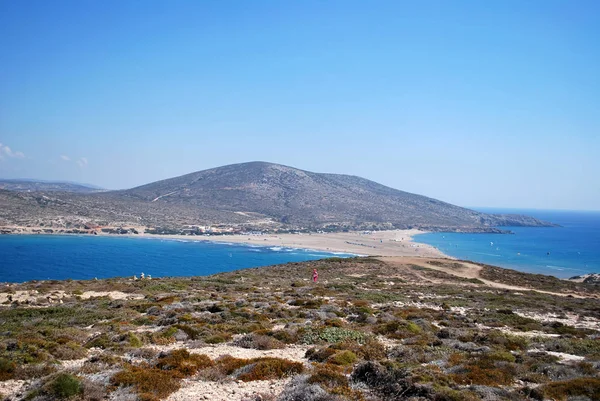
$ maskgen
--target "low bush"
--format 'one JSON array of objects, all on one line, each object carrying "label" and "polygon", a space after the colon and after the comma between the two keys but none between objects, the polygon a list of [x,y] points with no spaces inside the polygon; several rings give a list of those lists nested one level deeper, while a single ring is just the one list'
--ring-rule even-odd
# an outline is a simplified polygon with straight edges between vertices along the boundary
[{"label": "low bush", "polygon": [[327,393],[322,387],[317,384],[308,383],[306,375],[300,375],[293,378],[280,395],[277,401],[343,401],[340,397],[333,395]]},{"label": "low bush", "polygon": [[0,381],[3,381],[8,380],[13,378],[16,368],[16,363],[13,361],[4,358],[0,358]]},{"label": "low bush", "polygon": [[244,359],[236,358],[229,355],[226,355],[219,358],[214,361],[214,367],[201,374],[208,380],[212,378],[219,379],[223,376],[227,376],[234,375],[237,379],[245,381],[264,380],[270,380],[279,379],[303,372],[303,364],[283,359],[268,357],[264,358]]},{"label": "low bush", "polygon": [[128,336],[128,343],[130,347],[137,348],[141,347],[143,344],[139,337],[132,333],[129,333]]},{"label": "low bush", "polygon": [[204,341],[208,344],[217,344],[226,342],[231,339],[231,335],[227,333],[221,333],[217,334],[211,335],[204,339]]},{"label": "low bush", "polygon": [[229,355],[225,355],[215,360],[216,368],[221,371],[225,375],[231,375],[235,371],[251,363],[251,360],[247,359],[236,358]]},{"label": "low bush", "polygon": [[413,322],[400,320],[396,320],[376,326],[373,331],[377,334],[383,335],[390,338],[398,339],[402,339],[414,336],[423,332],[422,328]]},{"label": "low bush", "polygon": [[51,363],[46,363],[42,364],[29,364],[18,366],[14,373],[14,379],[20,380],[37,379],[48,376],[56,372],[57,369],[55,364]]},{"label": "low bush", "polygon": [[158,362],[156,363],[156,367],[162,370],[168,370],[173,372],[174,376],[183,377],[191,376],[200,370],[213,366],[213,362],[205,355],[191,354],[185,349],[179,349],[172,352],[159,358]]},{"label": "low bush", "polygon": [[509,385],[514,381],[516,372],[515,364],[507,362],[498,362],[487,358],[487,356],[469,361],[460,371],[449,376],[458,384],[467,385],[483,385],[490,386]]},{"label": "low bush", "polygon": [[566,400],[571,397],[587,397],[591,400],[600,400],[600,378],[595,377],[593,378],[577,378],[572,380],[566,381],[555,382],[544,385],[541,390],[545,398],[548,398],[561,401]]},{"label": "low bush", "polygon": [[311,384],[318,384],[322,385],[326,387],[332,388],[344,386],[348,386],[348,381],[346,377],[343,373],[340,367],[334,365],[328,364],[318,364],[314,369],[311,375],[308,377],[307,382]]},{"label": "low bush", "polygon": [[364,342],[360,344],[354,341],[344,341],[338,344],[338,349],[345,349],[351,351],[361,358],[365,360],[380,360],[386,358],[386,349],[384,345],[379,341],[371,337],[367,337]]},{"label": "low bush", "polygon": [[174,327],[184,332],[191,340],[195,340],[200,338],[201,334],[198,330],[193,327],[189,325],[188,325],[179,324]]},{"label": "low bush", "polygon": [[529,346],[529,341],[526,337],[520,336],[516,336],[508,334],[495,330],[489,332],[486,336],[477,336],[476,339],[478,343],[486,345],[496,345],[504,348],[509,351],[526,350]]},{"label": "low bush", "polygon": [[60,373],[48,382],[45,387],[47,389],[45,392],[59,399],[67,399],[73,397],[82,393],[83,387],[80,379],[73,375],[66,373]]},{"label": "low bush", "polygon": [[387,399],[392,395],[401,395],[407,399],[413,397],[421,397],[429,399],[432,394],[431,388],[423,385],[413,383],[410,377],[408,369],[400,368],[393,364],[387,364],[385,365],[375,362],[368,361],[360,364],[355,368],[351,375],[352,381],[365,385],[373,391]]},{"label": "low bush", "polygon": [[557,338],[559,339],[536,339],[543,343],[546,350],[551,351],[568,353],[588,357],[600,356],[600,339]]},{"label": "low bush", "polygon": [[328,362],[337,365],[350,365],[354,363],[357,359],[357,357],[355,353],[351,351],[347,350],[340,352],[333,355],[327,359]]},{"label": "low bush", "polygon": [[325,362],[328,358],[332,356],[337,352],[335,349],[328,347],[318,349],[316,348],[311,348],[307,350],[305,356],[309,361],[318,362]]},{"label": "low bush", "polygon": [[299,306],[308,309],[316,309],[320,308],[323,304],[323,300],[311,298],[312,299],[296,299],[292,300],[289,304],[293,306]]},{"label": "low bush", "polygon": [[164,371],[158,368],[154,368],[147,365],[136,366],[128,365],[125,369],[112,376],[110,383],[115,386],[120,386],[133,387],[139,398],[145,401],[155,401],[166,397],[179,389],[180,385],[179,380],[169,371]]},{"label": "low bush", "polygon": [[62,360],[71,360],[84,358],[87,354],[87,350],[79,345],[73,342],[69,342],[65,344],[57,344],[48,351],[57,359]]},{"label": "low bush", "polygon": [[302,337],[302,342],[305,344],[313,344],[322,342],[333,343],[337,343],[348,340],[354,341],[361,344],[365,343],[367,336],[365,333],[359,331],[336,327],[326,327],[322,329],[316,329],[310,328],[305,331]]},{"label": "low bush", "polygon": [[260,358],[258,359],[254,359],[252,365],[248,371],[243,373],[238,376],[238,379],[243,381],[266,380],[273,380],[280,379],[297,374],[302,373],[303,369],[303,364],[299,362],[293,362],[288,360],[276,358]]},{"label": "low bush", "polygon": [[101,401],[107,398],[107,391],[106,387],[99,383],[90,381],[85,379],[82,383],[82,397],[84,401]]},{"label": "low bush", "polygon": [[297,343],[299,339],[297,333],[298,332],[294,332],[287,330],[278,330],[273,332],[273,337],[278,340],[286,344],[293,344]]},{"label": "low bush", "polygon": [[282,342],[272,337],[265,335],[261,335],[254,333],[245,335],[233,341],[233,344],[239,347],[251,349],[265,350],[276,349],[284,348],[285,346]]}]

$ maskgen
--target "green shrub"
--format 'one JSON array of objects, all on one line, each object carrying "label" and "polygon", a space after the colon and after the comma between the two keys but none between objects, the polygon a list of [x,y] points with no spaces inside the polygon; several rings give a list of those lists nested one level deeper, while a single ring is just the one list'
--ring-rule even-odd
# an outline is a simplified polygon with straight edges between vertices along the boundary
[{"label": "green shrub", "polygon": [[135,334],[131,333],[129,333],[128,338],[129,346],[136,348],[138,348],[142,346],[143,344],[141,340]]},{"label": "green shrub", "polygon": [[502,351],[498,351],[487,355],[486,357],[490,360],[495,361],[501,361],[514,363],[516,361],[516,357],[512,354],[510,352]]},{"label": "green shrub", "polygon": [[423,332],[422,328],[413,322],[402,320],[397,320],[389,322],[376,326],[374,329],[374,333],[397,339],[402,339],[416,335],[420,334]]},{"label": "green shrub", "polygon": [[231,336],[227,334],[216,334],[208,337],[204,340],[207,344],[217,344],[226,342]]},{"label": "green shrub", "polygon": [[108,349],[112,347],[114,345],[106,334],[102,334],[93,338],[85,344],[86,349],[87,348],[95,348]]},{"label": "green shrub", "polygon": [[421,333],[422,329],[416,324],[412,322],[408,322],[406,326],[406,330],[410,332],[410,333],[417,334]]},{"label": "green shrub", "polygon": [[363,344],[366,340],[368,336],[364,333],[359,331],[336,327],[327,327],[323,329],[314,329],[310,328],[305,331],[301,341],[305,344],[313,344],[321,342],[338,343],[347,340],[351,340]]},{"label": "green shrub", "polygon": [[354,363],[357,359],[357,355],[355,353],[351,351],[346,350],[341,352],[340,352],[328,358],[328,362],[329,362],[336,365],[350,365]]},{"label": "green shrub", "polygon": [[82,392],[82,384],[79,378],[70,374],[66,373],[59,373],[48,385],[48,392],[59,399],[67,399],[79,394]]},{"label": "green shrub", "polygon": [[167,328],[167,329],[160,332],[159,335],[164,338],[170,338],[174,336],[177,332],[178,330],[176,327],[172,326],[170,327]]}]

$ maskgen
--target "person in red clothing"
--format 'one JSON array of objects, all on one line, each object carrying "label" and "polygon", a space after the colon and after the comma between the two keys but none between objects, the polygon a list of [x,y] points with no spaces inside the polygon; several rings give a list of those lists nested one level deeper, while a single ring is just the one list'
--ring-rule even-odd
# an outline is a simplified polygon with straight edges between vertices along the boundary
[{"label": "person in red clothing", "polygon": [[313,269],[312,278],[313,282],[315,282],[316,283],[318,279],[318,274],[317,269]]}]

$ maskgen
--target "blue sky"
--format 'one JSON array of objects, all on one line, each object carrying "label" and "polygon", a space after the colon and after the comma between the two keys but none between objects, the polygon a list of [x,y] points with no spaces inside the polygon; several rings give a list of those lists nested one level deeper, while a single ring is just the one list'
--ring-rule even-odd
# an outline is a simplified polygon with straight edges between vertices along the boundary
[{"label": "blue sky", "polygon": [[84,181],[115,190],[221,165],[254,160],[272,161],[313,171],[354,174],[394,187],[466,206],[578,209],[600,210],[600,3],[593,1],[349,1],[27,1],[0,1],[0,177]]}]

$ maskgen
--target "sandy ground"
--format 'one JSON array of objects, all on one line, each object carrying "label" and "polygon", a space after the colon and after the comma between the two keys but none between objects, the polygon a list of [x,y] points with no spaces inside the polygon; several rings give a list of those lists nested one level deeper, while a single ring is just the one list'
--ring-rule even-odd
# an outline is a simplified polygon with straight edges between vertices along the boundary
[{"label": "sandy ground", "polygon": [[182,388],[168,397],[166,401],[194,401],[201,400],[224,401],[240,401],[254,395],[259,394],[263,396],[267,395],[276,396],[282,392],[289,379],[281,380],[244,382],[242,381],[220,382],[196,381],[187,379],[182,381]]},{"label": "sandy ground", "polygon": [[[232,401],[238,401],[257,394],[274,396],[280,394],[287,383],[290,379],[274,380],[263,380],[248,382],[237,380],[228,380],[220,382],[207,381],[195,378],[183,379],[181,389],[169,396],[167,401],[194,401],[199,400]],[[235,346],[230,344],[221,344],[189,349],[191,353],[206,355],[213,360],[225,355],[229,355],[238,358],[248,358],[275,357],[308,364],[308,360],[305,357],[306,351],[311,347],[296,345],[288,346],[282,349],[264,350],[248,349]],[[165,346],[152,345],[147,348],[163,352],[175,349],[186,348],[184,343],[177,343]]]},{"label": "sandy ground", "polygon": [[[61,303],[64,298],[75,296],[74,295],[61,290],[52,292],[47,294],[41,294],[36,290],[28,290],[26,291],[15,291],[11,293],[5,292],[0,292],[0,304],[7,304],[15,302],[30,304],[47,303]],[[108,297],[115,300],[121,299],[125,299],[129,300],[134,299],[143,299],[145,295],[139,294],[130,294],[118,291],[103,292],[87,291],[77,296],[83,299],[87,299],[95,297]]]},{"label": "sandy ground", "polygon": [[[412,236],[425,232],[418,230],[390,230],[367,233],[357,232],[335,233],[289,234],[259,235],[235,235],[199,237],[198,238],[215,242],[234,243],[241,243],[258,246],[281,247],[309,249],[333,252],[349,253],[373,256],[405,256],[428,257],[447,257],[445,254],[431,246],[414,242]],[[191,239],[195,237],[183,236],[173,236],[182,239]]]},{"label": "sandy ground", "polygon": [[[546,294],[564,297],[567,296],[571,296],[577,298],[585,298],[581,294],[571,293],[561,293],[523,287],[510,285],[489,280],[482,278],[480,274],[482,267],[475,264],[461,261],[460,263],[464,267],[461,269],[454,269],[428,264],[429,259],[423,258],[405,257],[380,257],[379,259],[388,263],[401,265],[412,264],[418,265],[429,269],[436,270],[459,277],[466,278],[474,278],[479,280],[489,287],[517,291],[533,291]],[[438,285],[443,281],[437,281]]]}]

